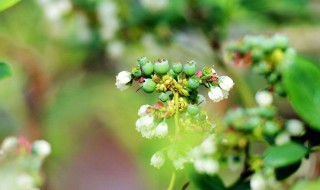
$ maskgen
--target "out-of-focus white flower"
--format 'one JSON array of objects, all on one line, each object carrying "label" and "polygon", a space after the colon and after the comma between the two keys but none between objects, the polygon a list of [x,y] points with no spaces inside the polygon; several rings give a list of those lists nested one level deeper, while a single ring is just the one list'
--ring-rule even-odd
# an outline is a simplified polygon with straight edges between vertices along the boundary
[{"label": "out-of-focus white flower", "polygon": [[141,117],[147,115],[147,112],[146,112],[149,107],[152,107],[149,105],[142,105],[139,110],[138,113],[139,116]]},{"label": "out-of-focus white flower", "polygon": [[130,82],[132,78],[131,77],[131,73],[127,71],[121,71],[116,77],[116,83],[115,83],[117,87],[118,88],[122,91],[128,88],[129,86],[126,84]]},{"label": "out-of-focus white flower", "polygon": [[161,121],[163,122],[160,122],[157,126],[155,130],[155,136],[162,138],[165,137],[168,133],[168,126],[166,122],[165,121]]},{"label": "out-of-focus white flower", "polygon": [[155,11],[153,12],[159,11],[165,9],[168,5],[169,4],[169,0],[155,0],[157,1],[151,0],[141,0],[142,5],[147,9],[151,11]]},{"label": "out-of-focus white flower", "polygon": [[291,119],[286,122],[286,129],[292,137],[293,136],[299,136],[303,135],[305,131],[304,128],[303,123],[300,121],[296,119]]},{"label": "out-of-focus white flower", "polygon": [[204,164],[204,169],[207,174],[212,175],[217,173],[219,169],[219,164],[216,160],[208,159],[204,161],[203,166]]},{"label": "out-of-focus white flower", "polygon": [[259,173],[255,173],[252,177],[250,181],[250,186],[252,190],[267,190],[267,185],[265,180],[263,176],[261,176],[263,175]]},{"label": "out-of-focus white flower", "polygon": [[174,167],[178,170],[182,170],[184,167],[184,165],[187,161],[188,160],[183,157],[179,157],[173,161],[173,163]]},{"label": "out-of-focus white flower", "polygon": [[212,73],[214,74],[218,72],[214,71],[216,70],[212,68],[211,70],[211,74]]},{"label": "out-of-focus white flower", "polygon": [[2,150],[6,152],[7,151],[9,151],[13,149],[17,146],[18,142],[17,138],[13,137],[6,137],[3,141],[1,147]]},{"label": "out-of-focus white flower", "polygon": [[273,98],[272,93],[271,93],[267,91],[261,91],[257,93],[255,97],[256,101],[257,102],[259,106],[268,106],[272,104],[273,100]]},{"label": "out-of-focus white flower", "polygon": [[88,42],[92,39],[92,35],[90,30],[88,26],[88,19],[82,14],[79,13],[75,15],[76,34],[78,38],[81,42]]},{"label": "out-of-focus white flower", "polygon": [[223,99],[227,99],[229,95],[229,91],[227,91],[223,89],[222,88],[223,98]]},{"label": "out-of-focus white flower", "polygon": [[47,141],[43,140],[38,140],[34,142],[32,146],[33,146],[33,150],[42,158],[44,158],[48,156],[51,152],[51,148],[50,144]]},{"label": "out-of-focus white flower", "polygon": [[209,98],[215,102],[219,102],[220,101],[224,98],[223,93],[220,87],[216,86],[212,87],[211,87],[208,93]]},{"label": "out-of-focus white flower", "polygon": [[46,16],[48,20],[54,23],[59,23],[64,14],[65,14],[71,10],[72,6],[71,2],[68,0],[59,0],[55,1],[49,0],[38,0],[39,5],[41,5],[44,10]]},{"label": "out-of-focus white flower", "polygon": [[16,181],[17,185],[19,188],[28,189],[33,189],[34,185],[34,181],[32,177],[33,176],[31,176],[27,174],[22,174],[18,176],[17,175]]},{"label": "out-of-focus white flower", "polygon": [[163,153],[161,152],[156,152],[151,158],[151,162],[150,164],[155,167],[158,168],[160,168],[162,165],[163,167],[163,165],[165,161],[165,157]]},{"label": "out-of-focus white flower", "polygon": [[119,41],[113,41],[109,43],[107,47],[107,51],[110,57],[113,58],[118,58],[122,56],[124,51],[124,46],[123,42]]},{"label": "out-of-focus white flower", "polygon": [[200,103],[199,106],[200,107],[201,107],[205,106],[207,102],[206,103],[206,99],[203,95],[199,94],[198,97],[198,102]]},{"label": "out-of-focus white flower", "polygon": [[103,39],[108,40],[112,39],[119,28],[120,24],[117,15],[117,5],[112,1],[102,1],[97,8],[98,17],[101,23],[101,25],[102,27],[100,31],[103,38]]},{"label": "out-of-focus white flower", "polygon": [[154,116],[152,114],[148,114],[139,118],[136,122],[136,130],[141,133],[142,136],[146,138],[151,138],[155,136],[156,134],[156,130],[154,126]]},{"label": "out-of-focus white flower", "polygon": [[213,135],[203,141],[201,145],[200,144],[201,149],[204,154],[212,154],[216,152],[217,150],[215,139]]},{"label": "out-of-focus white flower", "polygon": [[233,86],[234,86],[234,82],[233,81],[230,77],[226,76],[222,76],[220,77],[219,78],[219,85],[221,88],[222,89],[226,91],[230,91]]},{"label": "out-of-focus white flower", "polygon": [[219,164],[216,160],[210,159],[196,159],[194,163],[195,170],[199,173],[205,173],[211,175],[212,175],[218,172],[219,168]]},{"label": "out-of-focus white flower", "polygon": [[290,141],[290,136],[287,132],[283,132],[279,134],[278,134],[275,139],[275,144],[277,145],[281,145],[285,144]]}]

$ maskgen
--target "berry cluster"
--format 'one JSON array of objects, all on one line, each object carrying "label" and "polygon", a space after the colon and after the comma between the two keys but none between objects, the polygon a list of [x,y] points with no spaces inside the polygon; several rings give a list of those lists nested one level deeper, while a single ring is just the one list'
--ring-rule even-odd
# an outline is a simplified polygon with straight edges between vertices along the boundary
[{"label": "berry cluster", "polygon": [[0,175],[5,177],[0,178],[0,189],[13,189],[17,190],[30,189],[34,189],[35,190],[42,185],[43,181],[40,171],[42,164],[44,160],[51,152],[51,147],[49,143],[43,140],[38,140],[31,143],[23,137],[8,137],[4,139],[1,145],[0,152]]},{"label": "berry cluster", "polygon": [[288,61],[292,61],[295,55],[295,51],[291,48],[288,47],[288,40],[285,36],[277,34],[273,36],[246,36],[242,39],[238,41],[231,43],[228,47],[228,51],[230,52],[232,59],[236,65],[252,65],[253,70],[257,73],[265,76],[268,83],[271,87],[270,90],[274,90],[277,94],[285,97],[286,93],[281,82],[281,67],[283,63]]},{"label": "berry cluster", "polygon": [[[169,138],[175,142],[168,147],[154,154],[150,164],[158,168],[162,166],[165,160],[166,151],[169,158],[173,162],[173,166],[177,169],[182,169],[184,164],[188,162],[192,162],[193,158],[189,154],[192,145],[187,145],[183,138],[189,134],[196,132],[201,132],[207,134],[212,132],[213,126],[208,119],[207,113],[200,109],[206,102],[205,98],[199,93],[199,87],[203,86],[209,89],[208,95],[214,102],[218,102],[228,97],[229,92],[234,84],[233,80],[227,76],[219,76],[212,67],[206,67],[197,71],[195,61],[189,61],[184,65],[178,62],[170,64],[167,60],[159,59],[153,63],[144,56],[137,61],[137,65],[133,68],[131,72],[125,71],[120,72],[116,78],[116,86],[121,90],[127,89],[135,81],[140,84],[140,89],[146,93],[159,93],[158,102],[153,105],[142,105],[138,112],[139,118],[136,123],[136,129],[144,138],[165,138],[169,133],[169,127],[167,123],[167,119],[174,118],[175,122],[175,132],[173,138]],[[177,146],[180,142],[182,146]]]}]

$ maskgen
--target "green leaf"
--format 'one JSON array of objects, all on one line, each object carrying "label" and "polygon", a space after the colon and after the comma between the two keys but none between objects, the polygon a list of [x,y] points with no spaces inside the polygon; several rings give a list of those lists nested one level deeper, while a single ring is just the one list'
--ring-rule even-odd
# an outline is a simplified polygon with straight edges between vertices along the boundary
[{"label": "green leaf", "polygon": [[313,181],[301,180],[297,182],[291,189],[292,190],[315,190],[320,189],[320,180]]},{"label": "green leaf", "polygon": [[291,165],[296,163],[300,161],[307,153],[307,148],[299,144],[293,142],[289,142],[289,143],[279,146],[272,146],[267,149],[264,155],[264,163],[266,166],[270,166],[275,168],[279,168]]},{"label": "green leaf", "polygon": [[289,177],[290,176],[299,169],[301,162],[302,161],[298,161],[297,163],[292,164],[288,166],[277,168],[275,170],[275,174],[276,178],[278,181],[283,180]]},{"label": "green leaf", "polygon": [[10,68],[6,63],[2,62],[0,62],[0,79],[4,79],[3,78],[11,76],[11,72]]},{"label": "green leaf", "polygon": [[225,190],[227,189],[224,184],[220,177],[217,175],[212,176],[204,174],[200,174],[196,173],[192,166],[189,166],[188,168],[190,176],[191,179],[200,190]]},{"label": "green leaf", "polygon": [[21,0],[1,0],[0,3],[0,11],[2,11],[12,6],[20,1]]},{"label": "green leaf", "polygon": [[320,94],[320,69],[314,64],[306,60],[298,57],[295,61],[287,65],[287,66],[283,71],[283,81],[284,86],[289,98],[290,102],[297,113],[307,122],[313,127],[318,130],[320,130]]}]

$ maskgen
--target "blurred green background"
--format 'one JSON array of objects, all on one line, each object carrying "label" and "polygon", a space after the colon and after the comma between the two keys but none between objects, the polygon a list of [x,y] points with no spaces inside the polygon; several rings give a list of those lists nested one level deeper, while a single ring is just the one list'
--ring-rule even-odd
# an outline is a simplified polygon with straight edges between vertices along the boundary
[{"label": "blurred green background", "polygon": [[[43,189],[50,190],[68,190],[73,189],[82,190],[163,189],[168,185],[171,171],[165,168],[158,170],[149,165],[151,155],[167,143],[163,140],[144,140],[135,129],[135,122],[138,118],[137,111],[142,104],[153,104],[156,100],[156,96],[146,94],[141,91],[135,92],[138,85],[121,93],[115,86],[115,77],[118,72],[124,70],[131,70],[139,57],[146,56],[150,59],[164,58],[170,61],[179,61],[196,60],[199,68],[213,64],[219,73],[236,75],[235,81],[240,87],[232,90],[230,98],[219,103],[208,102],[206,107],[213,122],[219,123],[226,109],[238,105],[251,105],[253,94],[265,84],[263,79],[244,68],[237,67],[227,62],[227,66],[220,65],[221,60],[225,60],[224,49],[227,43],[246,34],[266,34],[281,33],[287,35],[291,45],[301,54],[320,64],[320,0],[262,0],[256,1],[244,0],[63,0],[25,0],[5,11],[0,13],[0,59],[9,63],[14,75],[0,82],[0,139],[12,135],[22,135],[31,140],[42,138],[50,142],[53,150],[44,167],[44,173],[47,181]],[[281,114],[288,116],[295,114],[287,104],[279,98],[276,102],[280,107]],[[184,172],[179,172],[175,189],[180,189],[189,180]],[[239,93],[244,82],[249,87],[247,99],[241,98]],[[192,183],[188,189],[195,189]],[[207,93],[204,88],[203,95]]]}]

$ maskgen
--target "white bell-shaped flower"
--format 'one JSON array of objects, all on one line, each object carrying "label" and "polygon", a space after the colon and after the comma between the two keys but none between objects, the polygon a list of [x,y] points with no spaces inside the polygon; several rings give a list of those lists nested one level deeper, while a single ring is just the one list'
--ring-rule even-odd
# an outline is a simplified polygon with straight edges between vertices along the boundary
[{"label": "white bell-shaped flower", "polygon": [[138,113],[139,116],[141,117],[147,115],[147,112],[146,112],[149,107],[152,107],[149,105],[142,105],[139,110]]},{"label": "white bell-shaped flower", "polygon": [[219,85],[221,88],[222,89],[228,91],[230,91],[233,86],[234,86],[234,82],[233,81],[230,77],[226,76],[222,76],[220,77],[219,78]]},{"label": "white bell-shaped flower", "polygon": [[166,122],[164,121],[163,121],[159,123],[155,129],[155,136],[160,137],[158,138],[162,138],[166,136],[167,136],[168,132],[168,126]]},{"label": "white bell-shaped flower", "polygon": [[258,173],[255,173],[252,177],[250,181],[250,186],[252,190],[267,190],[267,185],[265,180],[262,174]]},{"label": "white bell-shaped flower", "polygon": [[272,93],[271,93],[267,91],[261,91],[257,93],[255,97],[256,101],[257,102],[259,106],[268,106],[272,104],[273,100],[273,98]]},{"label": "white bell-shaped flower", "polygon": [[300,136],[304,134],[305,132],[304,127],[302,122],[296,119],[291,119],[286,122],[286,129],[292,137],[293,136]]},{"label": "white bell-shaped flower", "polygon": [[212,86],[214,87],[211,87],[208,93],[209,98],[215,102],[219,102],[220,101],[224,98],[223,93],[221,88],[217,86]]},{"label": "white bell-shaped flower", "polygon": [[116,83],[115,83],[118,89],[120,89],[122,91],[128,88],[129,86],[126,84],[129,83],[131,81],[132,77],[131,78],[131,73],[127,71],[121,71],[116,77]]},{"label": "white bell-shaped flower", "polygon": [[163,165],[165,161],[165,154],[164,156],[163,152],[159,152],[161,151],[157,152],[151,157],[151,161],[150,164],[156,168],[160,168],[162,165],[163,167]]},{"label": "white bell-shaped flower", "polygon": [[49,143],[47,141],[43,140],[38,140],[34,142],[32,146],[33,149],[37,154],[38,155],[42,158],[44,158],[48,156],[51,152],[51,147]]},{"label": "white bell-shaped flower", "polygon": [[287,132],[283,132],[279,134],[278,134],[275,139],[275,144],[278,145],[282,145],[288,143],[290,140],[290,136]]}]

